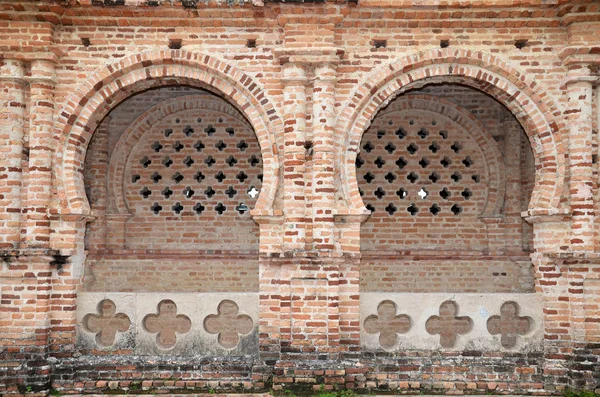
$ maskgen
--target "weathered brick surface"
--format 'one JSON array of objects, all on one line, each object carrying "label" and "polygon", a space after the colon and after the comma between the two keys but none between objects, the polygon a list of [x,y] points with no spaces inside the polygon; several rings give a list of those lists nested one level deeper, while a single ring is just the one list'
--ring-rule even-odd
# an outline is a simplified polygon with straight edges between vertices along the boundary
[{"label": "weathered brick surface", "polygon": [[[519,125],[501,105],[480,93],[460,86],[446,85],[427,88],[428,95],[413,94],[397,98],[379,113],[363,136],[360,153],[356,161],[359,190],[363,201],[373,213],[361,228],[361,247],[363,255],[361,270],[362,290],[433,291],[476,291],[487,292],[532,291],[533,277],[524,247],[531,236],[524,231],[521,210],[526,208],[529,197],[522,194],[530,170],[521,175],[521,142],[526,139]],[[430,249],[438,250],[434,257],[427,258]],[[500,260],[509,251],[513,259]],[[497,251],[494,258],[489,257],[489,251]],[[448,247],[448,252],[441,254],[441,247]],[[519,254],[522,258],[520,262],[514,261]],[[403,256],[393,251],[406,251]]]},{"label": "weathered brick surface", "polygon": [[[494,242],[485,224],[486,218],[498,217],[505,197],[506,171],[498,145],[464,109],[452,109],[452,104],[432,97],[408,97],[396,100],[378,115],[364,135],[361,144],[361,152],[356,161],[360,193],[371,214],[361,229],[361,247],[363,251],[377,250],[420,249],[438,248],[447,245],[455,249],[474,250],[506,248],[500,245],[511,240],[509,233],[504,233],[500,244]],[[515,241],[520,241],[520,236],[514,236]]]},{"label": "weathered brick surface", "polygon": [[84,289],[88,291],[141,292],[167,292],[171,291],[186,292],[253,292],[258,290],[258,261],[256,254],[244,255],[229,253],[219,256],[209,256],[199,257],[195,252],[185,255],[180,252],[170,253],[163,253],[159,255],[137,254],[124,251],[118,251],[111,254],[90,255],[86,263]]},{"label": "weathered brick surface", "polygon": [[[150,109],[127,129],[116,144],[108,165],[108,179],[106,193],[109,197],[107,218],[113,215],[130,215],[125,224],[123,247],[131,249],[153,249],[258,250],[258,229],[250,216],[249,209],[254,207],[263,179],[261,154],[255,135],[241,115],[223,101],[186,97],[169,101]],[[109,236],[113,231],[108,225],[108,246],[118,246]]]},{"label": "weathered brick surface", "polygon": [[457,252],[450,251],[440,255],[432,255],[424,251],[410,251],[387,255],[364,254],[361,260],[360,277],[361,291],[370,292],[380,291],[393,292],[480,292],[484,293],[497,292],[532,292],[534,281],[531,262],[527,256],[516,261],[514,257],[510,260],[503,255],[499,257],[476,256],[477,260],[471,256],[464,256]]},{"label": "weathered brick surface", "polygon": [[[600,278],[597,151],[600,6],[594,0],[566,1],[368,0],[303,4],[235,2],[231,4],[159,1],[0,1],[0,210],[1,286],[0,390],[16,394],[57,388],[73,393],[115,389],[182,390],[346,387],[411,391],[553,393],[565,387],[598,388],[598,282]],[[196,361],[171,357],[143,362],[127,354],[80,355],[75,333],[77,292],[83,289],[101,292],[259,292],[259,359],[225,357]],[[359,290],[386,292],[526,292],[538,294],[543,302],[544,352],[408,351],[369,354],[360,351]],[[228,187],[245,196],[252,185],[261,191],[259,197],[229,197]],[[429,135],[420,137],[409,121],[427,126]],[[399,124],[408,124],[406,137],[395,136]],[[187,184],[200,170],[206,179]],[[409,160],[402,168],[395,164],[400,155]],[[192,147],[202,134],[202,152]],[[216,164],[198,167],[211,155]],[[249,176],[240,182],[229,170]],[[160,168],[162,181],[149,180]],[[441,176],[437,183],[428,178],[433,171]],[[242,201],[249,211],[233,211]],[[442,125],[452,143],[439,135]],[[185,179],[167,183],[178,172]],[[195,131],[186,136],[183,130],[188,124]],[[200,202],[204,209],[199,215],[193,208]],[[247,163],[253,154],[260,163]],[[357,169],[357,156],[366,163]],[[438,196],[445,187],[451,196]],[[242,138],[249,147],[237,148]],[[454,171],[464,178],[452,181]],[[416,196],[422,187],[428,197]],[[239,161],[229,166],[229,155]],[[406,211],[413,204],[420,212]]]}]

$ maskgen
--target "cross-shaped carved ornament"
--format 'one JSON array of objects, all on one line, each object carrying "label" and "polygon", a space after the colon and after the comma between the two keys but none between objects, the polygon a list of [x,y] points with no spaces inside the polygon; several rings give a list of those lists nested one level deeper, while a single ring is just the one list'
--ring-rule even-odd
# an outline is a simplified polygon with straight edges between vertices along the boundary
[{"label": "cross-shaped carved ornament", "polygon": [[259,193],[259,192],[254,186],[247,192],[250,197],[253,198],[257,197]]},{"label": "cross-shaped carved ornament", "polygon": [[365,331],[372,334],[379,333],[379,344],[385,349],[390,349],[394,347],[397,341],[397,334],[408,332],[411,326],[411,319],[407,314],[396,315],[396,305],[393,301],[385,300],[378,305],[377,311],[378,315],[371,315],[366,318],[364,322]]},{"label": "cross-shaped carved ornament", "polygon": [[239,342],[239,334],[245,335],[251,332],[253,328],[253,321],[249,315],[238,315],[239,311],[238,305],[234,302],[230,300],[223,300],[218,307],[218,315],[212,314],[206,317],[204,321],[204,327],[207,332],[213,334],[218,334],[218,343],[225,348],[230,349],[235,348]]},{"label": "cross-shaped carved ornament", "polygon": [[87,330],[96,334],[95,339],[97,344],[102,347],[107,347],[112,346],[115,342],[117,332],[126,332],[130,326],[130,319],[125,313],[116,313],[116,305],[111,299],[104,299],[98,304],[97,309],[99,315],[90,313],[84,316],[82,323]]},{"label": "cross-shaped carved ornament", "polygon": [[516,302],[510,301],[504,303],[501,307],[499,316],[495,315],[490,317],[487,322],[487,328],[491,335],[501,334],[501,343],[504,348],[513,348],[516,344],[518,335],[524,335],[530,331],[532,322],[531,318],[518,316],[519,310],[519,306]]},{"label": "cross-shaped carved ornament", "polygon": [[426,329],[429,334],[433,335],[440,334],[440,345],[445,348],[451,348],[455,346],[458,334],[465,334],[471,331],[473,323],[469,316],[457,317],[458,307],[454,301],[447,300],[441,304],[439,310],[439,316],[431,316],[426,323]]},{"label": "cross-shaped carved ornament", "polygon": [[143,320],[143,324],[146,330],[151,333],[157,333],[156,340],[157,345],[165,350],[171,348],[176,345],[177,338],[176,333],[184,334],[190,331],[191,327],[191,320],[186,315],[177,315],[177,305],[171,300],[162,300],[158,305],[158,314],[150,314],[145,316]]}]

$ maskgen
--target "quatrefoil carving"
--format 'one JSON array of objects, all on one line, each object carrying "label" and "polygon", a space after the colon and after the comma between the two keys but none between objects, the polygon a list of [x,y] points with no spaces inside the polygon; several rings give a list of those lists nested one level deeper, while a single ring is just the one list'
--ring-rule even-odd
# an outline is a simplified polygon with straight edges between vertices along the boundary
[{"label": "quatrefoil carving", "polygon": [[445,348],[451,348],[455,346],[459,334],[465,334],[471,331],[473,326],[473,322],[471,318],[467,316],[460,317],[456,316],[458,312],[458,305],[453,301],[449,300],[441,303],[439,310],[439,316],[431,316],[426,323],[426,329],[429,334],[433,335],[440,334],[440,345]]},{"label": "quatrefoil carving", "polygon": [[245,335],[250,333],[253,328],[253,321],[250,316],[244,314],[240,315],[238,305],[234,302],[230,300],[224,300],[217,306],[218,315],[212,314],[207,316],[204,321],[204,327],[207,332],[213,334],[218,334],[218,343],[223,347],[227,349],[234,349],[239,343],[239,334]]},{"label": "quatrefoil carving", "polygon": [[396,305],[393,301],[385,300],[378,305],[377,311],[378,315],[371,315],[366,318],[364,322],[364,327],[366,332],[374,334],[379,333],[379,344],[385,349],[390,349],[394,347],[397,341],[398,334],[408,332],[411,326],[411,320],[409,316],[405,314],[396,315],[397,309]]},{"label": "quatrefoil carving", "polygon": [[177,339],[177,333],[184,334],[190,331],[192,323],[188,316],[177,314],[177,305],[171,300],[162,300],[158,305],[158,314],[150,314],[145,316],[143,320],[144,328],[151,333],[157,333],[156,338],[156,342],[158,346],[164,349],[169,349],[175,346]]},{"label": "quatrefoil carving", "polygon": [[115,342],[117,332],[126,332],[129,328],[131,323],[129,317],[123,313],[116,313],[116,305],[111,299],[105,299],[98,303],[97,310],[99,314],[94,314],[90,313],[84,316],[82,322],[85,329],[96,334],[95,338],[97,345],[104,347],[111,347]]},{"label": "quatrefoil carving", "polygon": [[490,317],[487,322],[487,326],[488,332],[493,335],[501,334],[501,343],[504,348],[511,348],[516,345],[518,336],[527,334],[531,330],[532,324],[532,318],[524,316],[519,316],[519,306],[516,302],[508,301],[501,306],[500,315],[495,315]]}]

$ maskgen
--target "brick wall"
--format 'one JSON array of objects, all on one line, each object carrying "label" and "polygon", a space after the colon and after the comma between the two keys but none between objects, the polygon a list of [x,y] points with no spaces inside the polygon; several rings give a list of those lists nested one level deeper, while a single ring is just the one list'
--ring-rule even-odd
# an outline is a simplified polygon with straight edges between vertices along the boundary
[{"label": "brick wall", "polygon": [[[361,228],[361,249],[368,250],[426,249],[448,247],[466,250],[481,250],[489,245],[485,225],[478,218],[485,214],[486,205],[491,196],[499,194],[491,178],[498,178],[498,170],[490,166],[482,148],[472,132],[435,110],[415,108],[396,100],[377,116],[362,138],[360,154],[356,161],[359,186],[362,198],[372,215]],[[493,164],[497,167],[505,168],[503,164]]]},{"label": "brick wall", "polygon": [[110,181],[109,190],[117,190],[112,185],[123,186],[124,201],[132,217],[127,222],[124,245],[130,248],[165,249],[256,250],[258,242],[258,228],[249,215],[261,186],[262,170],[261,153],[253,131],[240,116],[236,118],[223,112],[200,108],[177,112],[154,124],[149,131],[144,132],[130,152],[123,172],[123,180]]},{"label": "brick wall", "polygon": [[532,264],[527,255],[509,260],[502,257],[476,256],[477,260],[459,252],[448,251],[435,255],[425,252],[411,252],[388,255],[365,254],[361,261],[361,291],[368,292],[456,292],[532,292],[534,283]]},{"label": "brick wall", "polygon": [[[524,231],[520,213],[529,201],[529,196],[522,193],[534,174],[534,168],[525,169],[511,163],[516,152],[518,162],[521,158],[521,141],[526,139],[519,124],[501,104],[477,91],[456,85],[442,85],[425,88],[397,98],[378,114],[363,136],[356,162],[359,190],[363,201],[372,214],[361,227],[361,249],[363,253],[361,268],[361,290],[366,291],[458,291],[501,292],[533,290],[532,266],[527,257],[528,236]],[[454,103],[456,113],[449,115],[449,110]],[[446,107],[439,107],[440,100]]]},{"label": "brick wall", "polygon": [[[0,0],[0,108],[0,141],[4,150],[0,165],[0,223],[2,251],[2,318],[0,388],[14,394],[58,388],[71,392],[145,388],[171,390],[319,388],[396,389],[416,391],[558,393],[566,387],[597,388],[597,289],[598,259],[596,180],[598,55],[598,5],[593,1],[447,1],[441,6],[437,0],[334,2],[314,4],[198,4],[190,9],[180,2],[102,1],[35,2]],[[212,358],[199,364],[170,357],[152,362],[127,355],[78,357],[76,308],[83,287],[101,294],[113,289],[132,294],[171,289],[214,292],[259,291],[259,357],[252,359]],[[535,292],[543,305],[543,352],[414,350],[398,353],[361,351],[358,289],[387,293],[429,290],[446,293]],[[395,122],[429,122],[424,139],[408,128],[413,144],[428,141],[425,167],[421,146],[404,167],[420,177],[413,182],[387,157],[407,149],[399,137],[391,154],[385,147],[391,130],[378,139],[393,106],[404,104]],[[233,181],[229,169],[242,167],[237,129],[261,163],[247,169],[261,194],[243,202],[253,211],[230,211],[241,202],[225,193],[230,184],[240,195],[249,186]],[[469,155],[480,182],[448,182],[449,199],[413,196],[422,188],[439,191],[423,170],[435,166],[442,179],[465,159]],[[212,167],[198,168],[216,193],[210,198],[201,182],[183,186],[207,157],[174,150],[177,139],[190,151],[209,118],[216,132],[201,139],[227,178],[218,183]],[[432,153],[435,114],[462,145],[457,154],[449,144]],[[194,110],[178,108],[190,100],[220,103],[199,122]],[[184,177],[167,198],[162,193],[175,171]],[[233,137],[218,121],[218,112],[235,124]],[[412,189],[404,199],[396,194],[401,180]],[[362,185],[369,166],[378,187]],[[408,197],[420,208],[414,216],[405,210]],[[200,215],[189,211],[199,202],[206,208]],[[385,180],[390,163],[394,166],[392,183]],[[224,163],[231,154],[239,161],[233,166]],[[195,130],[188,138],[182,130],[189,124]],[[370,140],[374,147],[369,154],[361,148]],[[436,216],[429,211],[435,203],[442,209]],[[162,207],[158,215],[148,208],[156,203]],[[147,182],[160,169],[162,180]],[[380,199],[374,193],[379,186],[387,193]],[[357,152],[366,165],[356,168]],[[370,218],[365,203],[376,208]],[[213,212],[220,202],[227,211]],[[187,380],[164,380],[179,375]]]},{"label": "brick wall", "polygon": [[[90,225],[87,239],[90,252],[86,266],[85,286],[88,291],[165,291],[174,290],[190,292],[241,291],[255,291],[258,287],[258,228],[248,213],[254,205],[262,184],[262,157],[254,132],[243,117],[226,102],[207,93],[190,95],[191,89],[174,87],[154,90],[133,97],[120,104],[103,122],[90,145],[86,159],[86,188],[92,209],[98,216]],[[194,260],[193,252],[216,252],[229,252],[220,259],[208,257],[203,261]]]},{"label": "brick wall", "polygon": [[186,254],[179,251],[173,251],[170,255],[166,253],[160,255],[139,253],[124,251],[125,252],[100,253],[89,255],[86,264],[86,272],[84,280],[84,291],[146,292],[253,292],[258,290],[258,262],[257,255],[236,255],[232,252],[222,258],[206,257],[200,259],[197,253]]},{"label": "brick wall", "polygon": [[[109,131],[109,150],[111,153],[118,140],[128,127],[140,116],[146,111],[152,107],[165,100],[179,96],[183,96],[193,94],[197,95],[206,94],[206,92],[188,87],[179,87],[178,86],[161,88],[141,93],[128,98],[127,102],[115,107],[110,114],[109,118],[103,120],[103,124],[107,124],[106,127]],[[88,165],[85,169],[89,169]]]}]

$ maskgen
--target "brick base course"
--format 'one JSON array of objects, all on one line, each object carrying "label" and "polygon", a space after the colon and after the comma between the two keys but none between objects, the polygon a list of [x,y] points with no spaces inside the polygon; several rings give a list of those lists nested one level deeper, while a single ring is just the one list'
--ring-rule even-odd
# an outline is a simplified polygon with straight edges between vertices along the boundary
[{"label": "brick base course", "polygon": [[[566,387],[565,378],[548,376],[541,370],[544,360],[543,355],[492,353],[483,355],[477,352],[427,354],[412,352],[393,356],[385,354],[367,355],[359,359],[348,359],[341,362],[322,361],[300,362],[288,362],[256,361],[242,358],[185,360],[174,358],[149,358],[81,357],[77,359],[65,360],[55,366],[52,378],[52,387],[66,394],[121,391],[130,393],[159,391],[163,393],[193,393],[213,391],[234,393],[289,390],[295,393],[349,389],[359,392],[389,392],[474,394],[494,392],[504,394],[557,394]],[[543,386],[551,380],[552,386]]]}]

